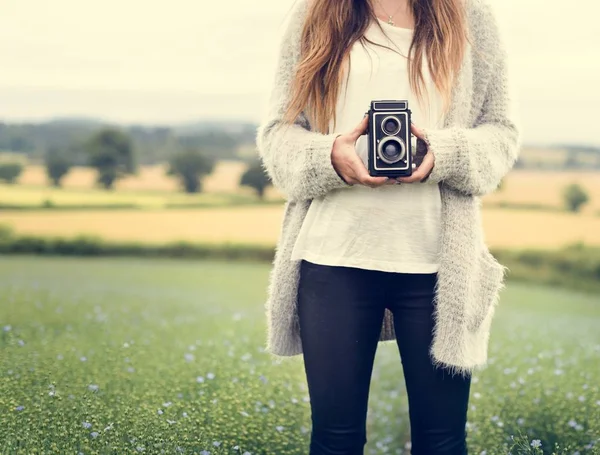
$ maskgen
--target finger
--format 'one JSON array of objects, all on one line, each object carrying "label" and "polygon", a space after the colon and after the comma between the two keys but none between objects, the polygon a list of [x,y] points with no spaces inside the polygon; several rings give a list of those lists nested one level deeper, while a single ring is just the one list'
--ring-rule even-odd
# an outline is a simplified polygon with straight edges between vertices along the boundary
[{"label": "finger", "polygon": [[410,176],[404,177],[400,177],[396,178],[397,181],[401,183],[412,183],[418,181],[419,179],[415,172]]},{"label": "finger", "polygon": [[380,186],[385,184],[389,181],[387,177],[375,177],[371,176],[367,173],[366,175],[361,175],[363,176],[359,177],[359,181],[363,184],[368,186],[375,187]]},{"label": "finger", "polygon": [[425,171],[423,168],[419,168],[409,176],[403,177],[398,177],[397,180],[403,183],[412,183],[418,181],[419,181],[425,177]]},{"label": "finger", "polygon": [[384,184],[388,181],[388,177],[374,177],[370,175],[367,169],[362,160],[358,155],[355,158],[353,165],[353,169],[356,177],[359,182],[365,185],[372,186],[378,186]]},{"label": "finger", "polygon": [[421,139],[424,140],[424,134],[422,130],[413,123],[411,121],[411,130],[412,134]]},{"label": "finger", "polygon": [[352,140],[354,141],[358,140],[359,137],[365,133],[368,126],[368,117],[366,114],[361,121],[358,124],[352,131],[349,135]]}]

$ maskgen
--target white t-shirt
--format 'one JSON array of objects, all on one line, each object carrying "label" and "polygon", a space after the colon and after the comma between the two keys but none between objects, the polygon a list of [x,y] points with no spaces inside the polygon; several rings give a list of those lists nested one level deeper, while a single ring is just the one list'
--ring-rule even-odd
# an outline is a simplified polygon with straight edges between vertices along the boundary
[{"label": "white t-shirt", "polygon": [[[313,199],[292,252],[291,260],[304,259],[317,264],[344,266],[403,273],[434,273],[439,267],[438,254],[441,217],[441,199],[438,185],[427,181],[383,186],[372,188],[359,184],[332,191],[320,198]],[[406,55],[412,39],[413,30],[396,27],[378,19],[389,39],[382,33],[373,21],[365,35],[372,41],[398,49],[402,55],[367,43],[365,48],[357,41],[350,51],[350,71],[348,79],[344,77],[336,108],[337,124],[333,133],[348,133],[358,124],[374,99],[407,99],[412,113],[412,121],[416,126],[437,128],[442,125],[440,97],[429,77],[427,63],[423,66],[429,97],[429,112],[424,112],[409,85]],[[356,143],[356,151],[367,167],[367,135],[362,135]]]}]

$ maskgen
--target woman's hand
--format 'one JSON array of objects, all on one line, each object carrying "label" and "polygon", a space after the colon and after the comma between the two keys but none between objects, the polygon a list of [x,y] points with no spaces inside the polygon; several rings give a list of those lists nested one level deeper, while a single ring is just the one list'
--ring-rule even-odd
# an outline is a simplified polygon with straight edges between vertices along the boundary
[{"label": "woman's hand", "polygon": [[331,155],[331,159],[333,166],[336,171],[348,184],[352,185],[358,183],[374,188],[385,184],[392,180],[385,177],[374,177],[370,175],[363,162],[356,152],[355,148],[355,144],[359,137],[365,133],[368,125],[368,116],[365,116],[361,121],[351,132],[338,136],[334,142]]},{"label": "woman's hand", "polygon": [[[424,156],[422,162],[417,169],[413,172],[411,176],[403,177],[399,177],[395,179],[399,182],[404,183],[420,182],[425,179],[429,174],[433,168],[435,163],[435,158],[432,152],[429,149]],[[415,125],[411,122],[411,132],[418,138],[424,140],[424,136],[422,131]]]}]

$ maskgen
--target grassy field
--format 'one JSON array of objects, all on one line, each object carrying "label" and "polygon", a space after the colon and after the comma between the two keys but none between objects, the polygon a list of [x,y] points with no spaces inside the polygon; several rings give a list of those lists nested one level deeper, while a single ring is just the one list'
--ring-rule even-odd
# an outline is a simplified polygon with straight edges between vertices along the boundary
[{"label": "grassy field", "polygon": [[[277,240],[283,211],[280,205],[242,207],[219,207],[203,209],[137,210],[33,211],[0,211],[0,223],[12,226],[17,233],[58,236],[75,236],[83,233],[97,235],[109,240],[135,240],[158,243],[183,240],[199,242],[223,242],[254,243],[273,245]],[[520,247],[553,248],[579,241],[592,245],[600,245],[600,217],[586,214],[575,215],[561,212],[550,212],[501,209],[487,209],[482,212],[487,243],[493,247],[514,248]]]},{"label": "grassy field", "polygon": [[[306,454],[310,428],[309,402],[300,356],[276,361],[263,351],[265,324],[263,308],[269,265],[245,263],[121,260],[48,259],[20,257],[0,260],[0,453],[6,454],[226,454]],[[470,454],[551,453],[555,443],[560,443],[559,454],[600,454],[600,345],[598,296],[510,284],[498,309],[491,340],[489,366],[473,378],[468,424]],[[397,348],[393,342],[380,344],[372,381],[367,454],[408,454],[407,436],[409,432],[406,395]]]}]

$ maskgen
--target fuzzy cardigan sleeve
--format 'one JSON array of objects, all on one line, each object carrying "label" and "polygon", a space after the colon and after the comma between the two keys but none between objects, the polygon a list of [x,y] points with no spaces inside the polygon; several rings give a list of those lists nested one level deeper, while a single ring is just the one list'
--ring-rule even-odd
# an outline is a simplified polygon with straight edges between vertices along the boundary
[{"label": "fuzzy cardigan sleeve", "polygon": [[310,199],[322,196],[331,190],[350,186],[336,172],[331,161],[331,154],[334,141],[339,134],[324,134],[311,130],[311,126],[303,114],[299,116],[294,124],[283,124],[282,117],[290,99],[290,87],[300,55],[301,34],[308,5],[307,0],[297,0],[280,42],[275,74],[266,114],[257,130],[256,143],[263,167],[273,182],[274,186],[284,194],[288,200],[299,200]]},{"label": "fuzzy cardigan sleeve", "polygon": [[[515,163],[520,149],[520,133],[517,123],[516,105],[511,97],[508,78],[507,57],[496,20],[490,6],[482,0],[471,0],[471,21],[474,25],[474,37],[476,49],[491,59],[487,87],[482,107],[473,127],[467,128],[455,126],[437,130],[423,128],[425,139],[435,158],[435,163],[428,180],[436,183],[443,182],[454,189],[466,194],[480,196],[490,193],[498,187],[502,179]],[[473,57],[481,59],[480,54]]]}]

